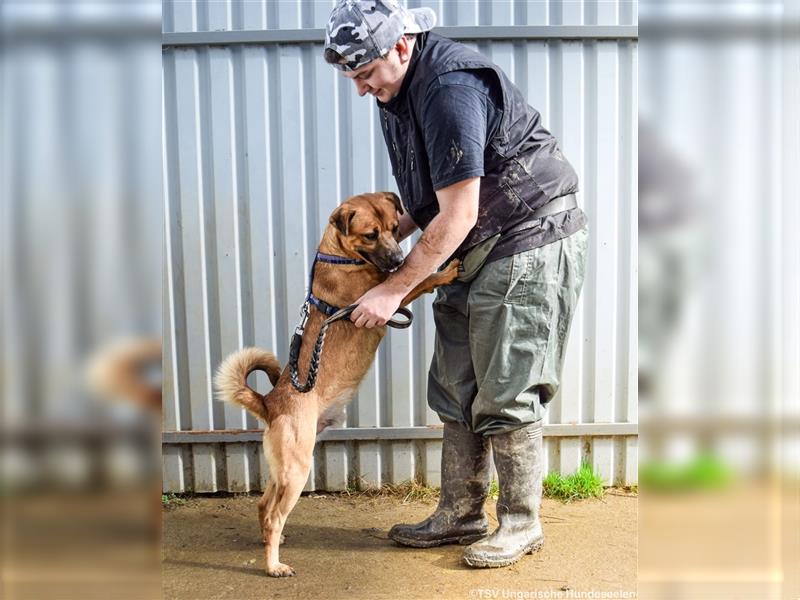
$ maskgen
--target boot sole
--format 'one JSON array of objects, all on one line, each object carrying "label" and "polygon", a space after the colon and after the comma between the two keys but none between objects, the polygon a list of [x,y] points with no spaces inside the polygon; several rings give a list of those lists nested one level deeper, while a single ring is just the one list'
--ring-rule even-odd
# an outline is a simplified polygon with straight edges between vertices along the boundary
[{"label": "boot sole", "polygon": [[524,555],[532,553],[542,548],[545,539],[541,538],[531,543],[527,548],[514,557],[500,559],[482,558],[465,556],[461,557],[468,566],[479,568],[495,568],[509,566],[519,561]]},{"label": "boot sole", "polygon": [[472,534],[464,536],[457,536],[433,540],[417,540],[410,538],[405,538],[398,536],[388,536],[394,541],[401,545],[410,547],[421,548],[427,548],[453,544],[464,545],[468,545],[482,539],[488,535],[488,529],[485,533]]}]

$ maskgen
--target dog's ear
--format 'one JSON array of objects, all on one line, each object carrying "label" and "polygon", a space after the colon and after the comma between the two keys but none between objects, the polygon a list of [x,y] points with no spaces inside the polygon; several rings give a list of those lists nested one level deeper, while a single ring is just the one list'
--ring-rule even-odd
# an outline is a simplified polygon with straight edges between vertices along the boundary
[{"label": "dog's ear", "polygon": [[356,211],[350,207],[343,205],[337,208],[332,214],[329,220],[329,222],[337,228],[343,235],[348,235],[351,223]]},{"label": "dog's ear", "polygon": [[383,192],[383,193],[387,199],[391,200],[394,204],[398,213],[404,214],[403,206],[398,196],[392,192]]}]

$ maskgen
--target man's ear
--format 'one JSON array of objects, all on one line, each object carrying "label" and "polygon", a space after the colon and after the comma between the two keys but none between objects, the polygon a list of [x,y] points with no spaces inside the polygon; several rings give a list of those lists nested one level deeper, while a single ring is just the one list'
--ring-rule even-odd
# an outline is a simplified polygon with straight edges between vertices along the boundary
[{"label": "man's ear", "polygon": [[342,205],[337,208],[332,214],[329,220],[329,222],[337,228],[343,235],[349,235],[349,231],[352,220],[356,211],[349,207]]},{"label": "man's ear", "polygon": [[397,213],[404,214],[403,206],[398,196],[392,192],[383,192],[386,198],[387,198],[393,202],[395,206]]},{"label": "man's ear", "polygon": [[408,62],[410,60],[413,50],[413,45],[404,34],[397,42],[395,46],[398,52],[398,55],[402,63]]}]

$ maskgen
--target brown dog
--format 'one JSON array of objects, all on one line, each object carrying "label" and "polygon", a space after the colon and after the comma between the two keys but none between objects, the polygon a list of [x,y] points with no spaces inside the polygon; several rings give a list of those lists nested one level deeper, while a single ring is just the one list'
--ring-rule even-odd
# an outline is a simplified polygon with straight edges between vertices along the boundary
[{"label": "brown dog", "polygon": [[[248,348],[228,357],[220,367],[215,380],[216,386],[224,400],[238,403],[266,423],[263,445],[270,472],[270,480],[258,505],[260,526],[265,547],[266,573],[271,576],[292,576],[296,572],[289,566],[279,562],[279,543],[285,522],[308,479],[316,435],[328,426],[341,422],[345,405],[351,400],[372,362],[379,344],[385,333],[385,327],[357,328],[348,319],[332,323],[328,329],[315,387],[307,393],[300,393],[292,386],[288,368],[281,373],[279,363],[273,354],[256,348]],[[319,247],[319,253],[363,260],[364,264],[340,264],[316,263],[312,294],[333,307],[349,306],[370,289],[380,283],[404,261],[399,243],[398,212],[403,213],[399,200],[392,192],[382,192],[351,197],[333,212]],[[303,335],[298,364],[299,381],[306,380],[311,351],[326,316],[312,307]],[[445,270],[430,275],[403,299],[403,307],[422,294],[453,281],[457,275],[458,261],[452,261]],[[263,397],[247,386],[246,377],[254,370],[265,370],[275,388]]]}]

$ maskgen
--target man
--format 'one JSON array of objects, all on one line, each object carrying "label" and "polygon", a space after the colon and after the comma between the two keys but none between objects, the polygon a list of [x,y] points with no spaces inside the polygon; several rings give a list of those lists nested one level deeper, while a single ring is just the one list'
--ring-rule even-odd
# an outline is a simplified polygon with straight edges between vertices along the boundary
[{"label": "man", "polygon": [[[542,419],[546,405],[557,392],[569,326],[583,281],[587,238],[586,217],[576,204],[577,176],[550,133],[542,127],[539,115],[500,69],[489,60],[461,45],[430,32],[437,18],[430,8],[407,10],[395,0],[339,0],[327,25],[324,58],[354,83],[360,95],[375,95],[387,149],[406,212],[400,220],[402,238],[420,227],[424,231],[400,269],[362,297],[351,318],[358,327],[383,326],[410,288],[452,257],[462,259],[463,271],[457,282],[439,289],[434,305],[436,344],[428,381],[428,403],[444,423],[440,502],[432,516],[417,525],[395,525],[388,535],[398,543],[416,547],[475,542],[464,551],[464,562],[475,567],[506,566],[543,545],[543,536],[538,514],[542,490]],[[490,536],[483,506],[488,492],[490,444],[501,488],[497,508],[499,527]]]}]

